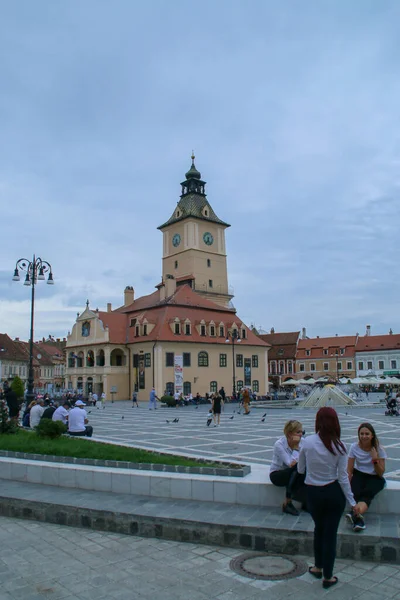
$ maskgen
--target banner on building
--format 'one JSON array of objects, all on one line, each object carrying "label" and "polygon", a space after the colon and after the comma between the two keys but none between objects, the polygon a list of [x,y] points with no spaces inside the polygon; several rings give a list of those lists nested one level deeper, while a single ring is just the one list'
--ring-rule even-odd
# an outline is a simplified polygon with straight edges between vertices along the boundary
[{"label": "banner on building", "polygon": [[179,393],[179,394],[183,393],[183,355],[175,355],[174,360],[174,376],[175,392]]}]

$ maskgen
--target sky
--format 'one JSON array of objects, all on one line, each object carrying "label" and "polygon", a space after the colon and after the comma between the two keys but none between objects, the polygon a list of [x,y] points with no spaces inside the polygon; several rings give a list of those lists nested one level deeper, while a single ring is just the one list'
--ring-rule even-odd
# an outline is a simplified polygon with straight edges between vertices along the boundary
[{"label": "sky", "polygon": [[91,309],[122,306],[125,285],[133,285],[136,297],[151,293],[162,277],[162,234],[156,228],[168,219],[175,208],[193,148],[209,201],[219,218],[232,224],[226,232],[229,277],[239,318],[266,331],[293,331],[306,327],[308,336],[363,334],[368,323],[374,334],[400,331],[399,295],[400,153],[399,2],[387,0],[285,0],[203,0],[197,3],[187,0],[38,0],[0,1],[0,203],[1,209],[0,332],[29,339],[30,289],[11,280],[17,259],[36,255],[52,263],[55,285],[37,284],[35,306],[35,337],[65,337],[89,298]]}]

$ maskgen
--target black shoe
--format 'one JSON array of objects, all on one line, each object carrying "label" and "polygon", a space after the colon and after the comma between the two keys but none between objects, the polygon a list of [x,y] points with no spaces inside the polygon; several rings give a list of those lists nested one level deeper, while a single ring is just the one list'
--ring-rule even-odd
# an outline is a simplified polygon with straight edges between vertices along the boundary
[{"label": "black shoe", "polygon": [[308,571],[311,575],[317,579],[322,579],[322,571],[311,571],[316,567],[309,567]]},{"label": "black shoe", "polygon": [[351,526],[354,526],[354,514],[352,510],[350,512],[345,515],[345,517],[348,522]]},{"label": "black shoe", "polygon": [[357,515],[359,516],[353,518],[353,531],[358,532],[362,530],[365,530],[366,527],[365,524],[363,517],[361,515]]},{"label": "black shoe", "polygon": [[299,516],[299,512],[295,507],[292,502],[288,502],[287,504],[282,507],[283,512],[294,516]]},{"label": "black shoe", "polygon": [[335,577],[333,577],[333,581],[325,580],[324,579],[322,584],[325,589],[329,588],[337,584],[338,583],[338,579],[335,575]]}]

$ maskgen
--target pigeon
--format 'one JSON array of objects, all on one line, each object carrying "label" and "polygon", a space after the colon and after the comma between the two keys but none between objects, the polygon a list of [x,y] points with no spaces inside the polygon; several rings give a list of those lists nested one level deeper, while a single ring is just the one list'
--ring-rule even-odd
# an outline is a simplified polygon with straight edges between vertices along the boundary
[{"label": "pigeon", "polygon": [[198,409],[198,405],[196,405],[195,409]]},{"label": "pigeon", "polygon": [[179,422],[179,418],[175,418],[172,422],[174,423],[178,423]]},{"label": "pigeon", "polygon": [[209,427],[212,421],[212,419],[208,419],[207,422],[207,427]]},{"label": "pigeon", "polygon": [[264,416],[261,420],[262,424],[263,423],[265,422],[265,418]]},{"label": "pigeon", "polygon": [[89,410],[88,413],[89,414],[93,411]]},{"label": "pigeon", "polygon": [[231,420],[234,419],[234,416],[232,416],[228,418]]},{"label": "pigeon", "polygon": [[120,417],[123,419],[124,419],[124,416]]},{"label": "pigeon", "polygon": [[267,415],[267,413],[266,413],[262,416],[263,420]]},{"label": "pigeon", "polygon": [[168,420],[166,420],[166,423],[170,423],[170,421]]},{"label": "pigeon", "polygon": [[235,414],[236,412],[234,409],[233,413]]}]

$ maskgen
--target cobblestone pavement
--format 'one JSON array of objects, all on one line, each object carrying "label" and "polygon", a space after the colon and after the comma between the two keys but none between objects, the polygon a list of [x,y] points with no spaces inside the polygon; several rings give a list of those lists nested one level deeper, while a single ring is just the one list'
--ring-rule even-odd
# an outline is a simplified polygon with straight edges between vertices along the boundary
[{"label": "cobblestone pavement", "polygon": [[[252,600],[289,598],[305,600],[327,595],[331,599],[385,600],[389,598],[400,599],[400,566],[396,566],[347,560],[337,560],[335,571],[340,580],[336,587],[324,591],[320,582],[307,573],[297,578],[284,581],[265,581],[250,579],[234,573],[229,567],[230,559],[242,554],[241,550],[183,543],[97,532],[47,524],[0,517],[0,600],[41,600],[45,599],[86,600],[114,599],[119,600],[205,600],[209,599],[228,600]],[[312,558],[300,557],[310,565]]]},{"label": "cobblestone pavement", "polygon": [[[94,428],[94,436],[128,445],[134,445],[152,450],[178,452],[188,455],[242,461],[249,463],[271,464],[273,444],[282,434],[284,423],[289,419],[297,419],[302,422],[307,434],[314,432],[316,409],[273,409],[253,408],[249,417],[238,413],[239,408],[237,404],[226,404],[221,419],[221,426],[217,428],[206,426],[206,414],[209,406],[170,408],[159,407],[157,411],[149,411],[146,402],[140,402],[140,408],[132,408],[131,403],[126,401],[121,401],[113,403],[108,402],[104,410],[90,407],[89,419]],[[342,438],[348,446],[355,441],[359,424],[364,421],[370,421],[375,427],[379,437],[389,456],[386,467],[386,477],[400,480],[400,418],[385,416],[385,404],[377,408],[355,408],[337,407],[342,429]],[[261,423],[261,418],[267,412],[265,421]],[[178,423],[171,422],[175,418],[180,418]]]}]

